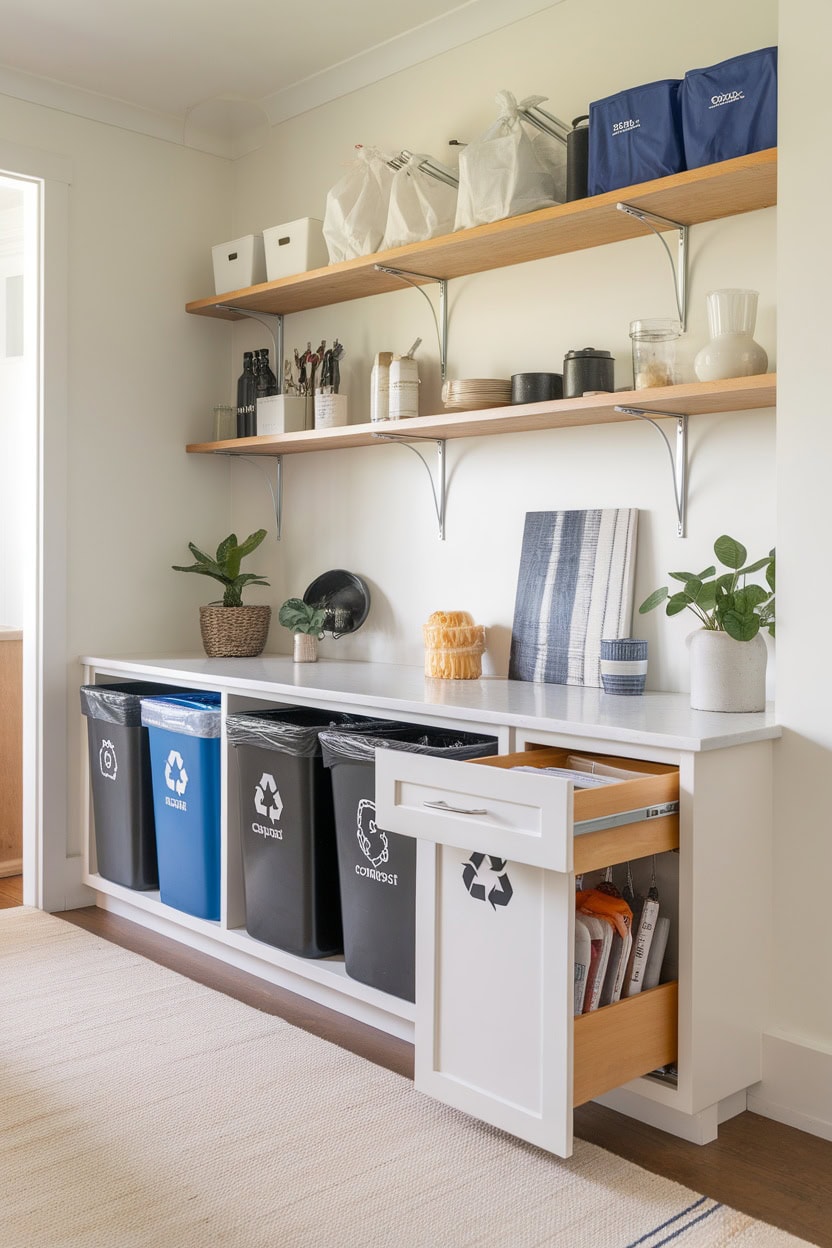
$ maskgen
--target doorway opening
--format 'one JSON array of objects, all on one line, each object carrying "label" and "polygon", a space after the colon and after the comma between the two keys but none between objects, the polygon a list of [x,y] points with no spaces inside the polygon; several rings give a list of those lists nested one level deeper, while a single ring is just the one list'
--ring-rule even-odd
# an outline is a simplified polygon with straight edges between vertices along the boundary
[{"label": "doorway opening", "polygon": [[24,640],[34,614],[27,606],[27,596],[34,591],[26,567],[34,552],[30,544],[36,508],[36,473],[39,415],[40,201],[40,183],[30,179],[0,174],[0,708],[0,906],[22,904],[24,890],[23,809],[23,774]]}]

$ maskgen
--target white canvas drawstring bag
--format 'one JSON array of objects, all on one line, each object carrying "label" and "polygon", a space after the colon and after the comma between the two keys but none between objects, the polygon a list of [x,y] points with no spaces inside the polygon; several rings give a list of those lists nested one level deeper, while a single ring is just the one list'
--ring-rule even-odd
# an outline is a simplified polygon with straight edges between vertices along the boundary
[{"label": "white canvas drawstring bag", "polygon": [[448,234],[454,229],[457,200],[457,189],[433,177],[419,166],[427,158],[423,155],[412,155],[408,163],[394,173],[383,245],[384,249],[400,246]]},{"label": "white canvas drawstring bag", "polygon": [[394,174],[387,157],[378,148],[360,146],[356,146],[356,157],[345,174],[327,194],[323,231],[331,264],[376,252],[380,249],[386,227],[390,195]]}]

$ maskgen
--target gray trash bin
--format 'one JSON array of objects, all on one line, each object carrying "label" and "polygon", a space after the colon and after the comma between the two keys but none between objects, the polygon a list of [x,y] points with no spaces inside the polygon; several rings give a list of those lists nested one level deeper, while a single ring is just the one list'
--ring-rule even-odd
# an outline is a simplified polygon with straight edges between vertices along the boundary
[{"label": "gray trash bin", "polygon": [[378,828],[375,819],[375,751],[377,747],[462,759],[497,754],[496,738],[414,725],[403,730],[398,724],[390,735],[358,734],[334,730],[320,733],[324,763],[332,769],[346,971],[353,978],[409,1001],[415,1001],[416,840]]}]

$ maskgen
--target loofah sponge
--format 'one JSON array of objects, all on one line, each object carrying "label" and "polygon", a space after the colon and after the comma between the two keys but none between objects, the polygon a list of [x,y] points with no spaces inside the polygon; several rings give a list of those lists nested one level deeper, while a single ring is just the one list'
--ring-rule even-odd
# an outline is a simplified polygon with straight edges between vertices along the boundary
[{"label": "loofah sponge", "polygon": [[481,657],[485,647],[485,631],[483,626],[474,624],[471,614],[463,611],[449,612],[433,612],[423,628],[425,647],[425,676],[442,679],[477,679],[481,674]]}]

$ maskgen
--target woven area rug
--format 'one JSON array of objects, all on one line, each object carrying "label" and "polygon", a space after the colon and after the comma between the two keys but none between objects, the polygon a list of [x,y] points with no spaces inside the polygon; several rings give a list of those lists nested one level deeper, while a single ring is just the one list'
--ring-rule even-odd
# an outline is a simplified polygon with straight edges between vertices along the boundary
[{"label": "woven area rug", "polygon": [[0,910],[0,1242],[4,1248],[330,1248],[453,1248],[464,1245],[557,1245],[566,1248],[717,1248],[786,1248],[803,1242],[580,1141],[571,1160],[559,1160],[423,1097],[408,1080],[37,910]]}]

